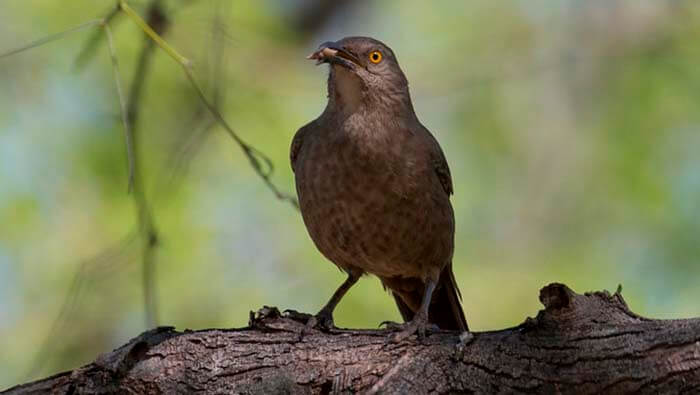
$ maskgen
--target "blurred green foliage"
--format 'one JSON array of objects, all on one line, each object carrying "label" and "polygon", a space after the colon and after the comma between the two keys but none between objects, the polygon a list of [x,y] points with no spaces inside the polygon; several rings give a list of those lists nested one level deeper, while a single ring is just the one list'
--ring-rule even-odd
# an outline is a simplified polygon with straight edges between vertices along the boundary
[{"label": "blurred green foliage", "polygon": [[[370,1],[345,4],[315,26],[294,24],[294,16],[314,1],[222,1],[169,1],[164,2],[172,23],[166,39],[195,63],[195,72],[210,94],[218,84],[222,94],[221,111],[242,137],[272,158],[277,168],[273,180],[283,191],[294,192],[293,179],[288,163],[288,148],[295,129],[317,116],[325,106],[325,69],[303,59],[319,43],[349,35],[371,35],[393,46],[409,79],[417,113],[443,146],[454,175],[457,236],[455,268],[470,326],[476,331],[514,326],[538,311],[537,291],[549,281],[565,282],[579,292],[624,286],[624,295],[633,310],[655,318],[700,316],[700,240],[700,52],[698,48],[700,5],[690,1],[657,0],[577,1]],[[145,330],[139,240],[125,238],[136,230],[136,209],[127,189],[126,155],[109,57],[104,41],[88,66],[77,72],[73,64],[91,32],[85,31],[0,61],[0,388],[80,365]],[[141,105],[139,157],[160,236],[156,273],[160,323],[185,328],[245,326],[249,312],[265,304],[315,313],[344,277],[314,249],[297,211],[276,199],[256,176],[233,141],[218,128],[201,138],[192,138],[194,116],[201,106],[178,65],[158,50]],[[114,3],[89,1],[4,0],[0,5],[0,52],[104,15]],[[400,317],[377,280],[369,277],[352,290],[340,305],[335,316],[339,326],[374,327],[381,321]],[[132,22],[120,17],[112,24],[125,87],[144,39]],[[212,75],[213,53],[222,55],[222,73]],[[110,259],[89,260],[112,247],[118,253]],[[223,22],[224,34],[214,35],[215,15]],[[146,1],[132,2],[143,14]],[[56,320],[70,295],[61,320]]]}]

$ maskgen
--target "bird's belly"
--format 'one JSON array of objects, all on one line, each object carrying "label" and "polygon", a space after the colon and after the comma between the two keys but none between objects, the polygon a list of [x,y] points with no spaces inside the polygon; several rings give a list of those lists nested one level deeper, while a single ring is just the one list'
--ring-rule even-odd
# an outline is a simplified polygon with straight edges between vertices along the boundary
[{"label": "bird's belly", "polygon": [[348,270],[354,269],[384,277],[402,276],[422,278],[427,270],[447,263],[451,258],[453,246],[454,220],[451,206],[446,196],[443,200],[433,198],[430,190],[408,190],[401,175],[390,171],[378,164],[356,163],[345,163],[338,157],[324,156],[308,163],[297,175],[297,189],[305,223],[312,239],[323,254],[341,268]]}]

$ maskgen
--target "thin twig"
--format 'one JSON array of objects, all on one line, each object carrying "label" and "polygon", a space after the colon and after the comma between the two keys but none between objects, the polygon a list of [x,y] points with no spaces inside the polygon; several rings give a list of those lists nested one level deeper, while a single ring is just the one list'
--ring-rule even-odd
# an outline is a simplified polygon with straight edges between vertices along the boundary
[{"label": "thin twig", "polygon": [[35,41],[29,43],[25,45],[8,51],[0,54],[0,59],[6,57],[25,51],[62,38],[72,33],[94,26],[102,24],[104,20],[104,18],[100,19],[95,19],[84,23],[69,29],[47,36]]},{"label": "thin twig", "polygon": [[190,60],[181,55],[155,32],[137,13],[130,8],[125,0],[120,0],[121,9],[162,49],[176,61],[181,65],[190,83],[197,93],[199,98],[214,118],[227,132],[239,146],[248,158],[250,163],[254,170],[278,199],[289,202],[298,210],[299,208],[298,201],[292,196],[282,192],[271,182],[271,176],[274,170],[273,164],[270,158],[241,139],[240,137],[226,121],[216,107],[208,99],[192,73],[192,64]]},{"label": "thin twig", "polygon": [[160,47],[184,67],[191,67],[191,63],[190,60],[181,55],[173,48],[141,18],[128,4],[126,0],[120,0],[119,5],[124,12]]},{"label": "thin twig", "polygon": [[[183,124],[178,135],[183,136],[176,150],[170,155],[165,167],[157,178],[155,190],[160,192],[159,198],[170,195],[169,187],[173,187],[177,176],[185,172],[191,160],[209,136],[212,130],[218,123],[212,119],[208,111],[199,101],[197,108],[190,121]],[[213,32],[208,41],[211,47],[204,61],[207,70],[206,79],[204,84],[211,92],[214,107],[220,108],[225,97],[225,90],[220,88],[225,85],[225,74],[223,66],[226,50],[225,39],[224,41],[225,28],[221,16],[228,13],[222,9],[223,0],[216,0],[212,9],[211,27]]]},{"label": "thin twig", "polygon": [[63,330],[63,327],[67,321],[68,317],[72,315],[76,305],[84,288],[84,280],[91,277],[103,270],[108,268],[115,262],[123,260],[126,257],[131,245],[136,239],[136,232],[130,232],[116,244],[103,250],[93,257],[80,263],[78,268],[74,275],[58,314],[51,326],[45,339],[34,357],[29,370],[26,375],[27,378],[32,378],[38,375],[42,371],[46,364],[50,360],[49,356],[54,354],[54,347],[58,344],[55,340]]},{"label": "thin twig", "polygon": [[[223,68],[223,62],[226,52],[226,45],[224,37],[226,35],[225,26],[222,20],[222,15],[228,14],[229,6],[222,10],[222,0],[217,0],[213,8],[212,27],[213,32],[211,37],[212,43],[213,65],[211,66],[209,85],[213,90],[212,96],[213,105],[217,108],[221,108],[222,103],[223,91],[221,88],[225,83]],[[228,1],[226,4],[229,5]]]},{"label": "thin twig", "polygon": [[121,116],[124,129],[126,147],[128,163],[128,190],[130,193],[133,189],[135,166],[135,161],[133,145],[133,137],[129,122],[127,110],[122,88],[118,62],[113,42],[112,34],[109,25],[105,23],[102,25],[105,31],[113,68],[113,71],[117,94],[119,100]]},{"label": "thin twig", "polygon": [[[159,241],[159,235],[146,193],[144,183],[142,161],[137,160],[135,169],[134,200],[137,210],[137,219],[139,226],[139,230],[142,241],[142,274],[146,327],[155,327],[158,323],[158,310],[157,295],[155,283],[156,251]],[[145,39],[143,44],[130,86],[127,110],[127,115],[133,130],[135,152],[138,156],[139,137],[143,133],[138,133],[140,109],[144,84],[149,74],[153,51],[155,47],[153,40]],[[160,8],[160,0],[152,0],[149,5],[149,18],[153,23],[157,22],[159,31],[164,31],[167,27],[167,21]]]},{"label": "thin twig", "polygon": [[[187,77],[202,102],[219,124],[221,125],[240,147],[248,158],[254,170],[263,180],[268,187],[278,199],[289,202],[297,209],[299,209],[298,201],[294,197],[279,191],[277,187],[272,182],[270,178],[274,170],[274,166],[270,158],[241,139],[226,121],[217,109],[211,104],[187,67],[183,67]],[[267,170],[263,168],[263,162],[267,166]]]},{"label": "thin twig", "polygon": [[[101,30],[95,30],[87,40],[83,48],[75,60],[75,68],[80,69],[89,62],[95,53],[101,41],[105,36]],[[112,7],[111,11],[102,19],[102,24],[108,24],[112,23],[116,16],[120,15],[120,9],[118,5]]]}]

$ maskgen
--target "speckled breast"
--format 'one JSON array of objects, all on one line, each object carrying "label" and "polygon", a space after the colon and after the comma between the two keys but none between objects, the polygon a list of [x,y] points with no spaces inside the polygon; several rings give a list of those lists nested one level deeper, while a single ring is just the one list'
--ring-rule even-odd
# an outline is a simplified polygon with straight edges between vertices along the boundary
[{"label": "speckled breast", "polygon": [[304,221],[312,239],[323,254],[341,268],[371,273],[383,277],[423,277],[425,271],[437,266],[442,267],[451,260],[453,248],[454,218],[448,196],[442,189],[432,170],[403,159],[400,151],[388,152],[361,145],[346,136],[315,140],[301,151],[295,172],[297,189]]}]

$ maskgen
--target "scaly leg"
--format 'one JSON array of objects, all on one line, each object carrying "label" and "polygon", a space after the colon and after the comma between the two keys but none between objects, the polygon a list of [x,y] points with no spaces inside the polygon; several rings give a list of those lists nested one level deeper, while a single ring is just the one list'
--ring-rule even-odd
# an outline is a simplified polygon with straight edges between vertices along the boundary
[{"label": "scaly leg", "polygon": [[311,317],[307,323],[307,328],[316,328],[328,330],[329,329],[335,328],[333,320],[333,312],[337,305],[350,288],[357,282],[360,276],[351,272],[350,272],[347,279],[340,285],[326,304],[316,315]]},{"label": "scaly leg", "polygon": [[424,338],[427,330],[430,326],[428,320],[429,316],[428,313],[433,293],[437,284],[436,280],[428,279],[426,283],[422,301],[418,310],[411,321],[404,324],[382,323],[387,325],[390,328],[396,328],[402,330],[392,337],[393,342],[399,342],[416,333],[420,339]]}]

